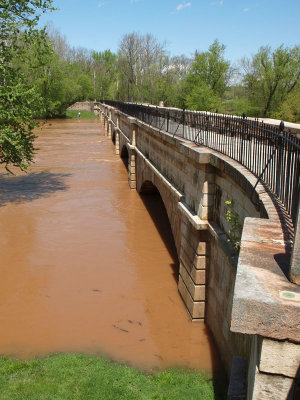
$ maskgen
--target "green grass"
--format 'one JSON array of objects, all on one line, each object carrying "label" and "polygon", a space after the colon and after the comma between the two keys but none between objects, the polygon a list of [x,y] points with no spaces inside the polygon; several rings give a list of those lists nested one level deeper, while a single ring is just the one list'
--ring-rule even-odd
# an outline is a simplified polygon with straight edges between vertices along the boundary
[{"label": "green grass", "polygon": [[156,374],[147,374],[136,369],[101,358],[79,354],[61,354],[23,362],[2,357],[0,359],[0,400],[7,400],[108,400],[133,400],[138,399],[177,400],[202,400],[225,399],[220,395],[214,394],[214,390],[212,380],[207,374],[197,371],[174,369],[166,370]]},{"label": "green grass", "polygon": [[78,112],[80,112],[80,119],[98,119],[99,117],[93,113],[85,110],[75,111],[77,110],[67,110],[66,113],[66,118],[77,119],[78,119]]}]

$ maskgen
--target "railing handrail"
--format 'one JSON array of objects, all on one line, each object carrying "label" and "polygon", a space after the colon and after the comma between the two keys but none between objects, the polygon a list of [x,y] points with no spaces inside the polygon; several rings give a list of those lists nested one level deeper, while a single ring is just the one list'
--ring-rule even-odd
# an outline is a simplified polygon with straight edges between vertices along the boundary
[{"label": "railing handrail", "polygon": [[256,176],[260,180],[279,198],[295,225],[299,204],[300,146],[300,139],[285,129],[283,121],[279,126],[274,126],[255,119],[248,119],[244,114],[242,117],[208,112],[159,107],[146,104],[129,103],[107,100],[99,100],[101,102],[114,107],[125,113],[175,136],[179,136],[194,142],[198,145],[203,145],[228,156],[241,164]]}]

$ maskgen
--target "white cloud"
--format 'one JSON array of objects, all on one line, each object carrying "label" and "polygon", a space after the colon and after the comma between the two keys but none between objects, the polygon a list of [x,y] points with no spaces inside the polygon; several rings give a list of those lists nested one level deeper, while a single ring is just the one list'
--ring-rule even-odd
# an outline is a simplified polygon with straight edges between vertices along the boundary
[{"label": "white cloud", "polygon": [[224,2],[224,0],[220,0],[219,3],[220,6],[223,6]]},{"label": "white cloud", "polygon": [[180,11],[185,8],[190,7],[191,7],[191,2],[185,2],[180,4],[176,7],[176,11]]},{"label": "white cloud", "polygon": [[245,12],[249,12],[250,10],[250,8],[244,8],[243,12],[244,11]]},{"label": "white cloud", "polygon": [[106,3],[107,5],[107,2],[102,2],[98,4],[98,8],[102,8]]}]

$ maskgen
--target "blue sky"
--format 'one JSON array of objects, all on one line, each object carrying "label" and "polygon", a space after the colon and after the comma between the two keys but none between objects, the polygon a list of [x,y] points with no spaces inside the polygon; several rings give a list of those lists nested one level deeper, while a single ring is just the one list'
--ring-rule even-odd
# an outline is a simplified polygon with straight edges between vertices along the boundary
[{"label": "blue sky", "polygon": [[195,50],[205,51],[216,38],[226,46],[226,58],[233,62],[256,53],[260,46],[269,45],[274,49],[281,44],[290,47],[300,43],[300,0],[147,0],[54,0],[54,6],[60,10],[44,15],[41,20],[42,24],[52,22],[55,28],[65,35],[70,45],[82,47],[99,51],[109,50],[116,52],[122,36],[127,33],[136,32],[142,34],[151,33],[161,42],[165,41],[170,55],[181,55],[192,56]]}]

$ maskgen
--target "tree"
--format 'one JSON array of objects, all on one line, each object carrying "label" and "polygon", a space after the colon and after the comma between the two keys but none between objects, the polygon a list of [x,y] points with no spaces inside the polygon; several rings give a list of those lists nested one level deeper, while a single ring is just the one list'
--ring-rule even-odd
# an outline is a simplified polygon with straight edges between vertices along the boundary
[{"label": "tree", "polygon": [[165,55],[164,44],[159,43],[157,39],[152,34],[141,35],[134,33],[124,35],[121,41],[118,54],[119,58],[118,67],[120,75],[119,98],[123,100],[138,101],[147,101],[149,94],[149,86],[153,81],[153,76],[155,75],[160,58]]},{"label": "tree", "polygon": [[92,67],[93,71],[94,91],[94,98],[106,99],[115,98],[118,84],[117,63],[117,55],[113,53],[109,50],[105,50],[104,52],[92,52]]},{"label": "tree", "polygon": [[292,49],[286,48],[282,45],[272,52],[270,46],[261,47],[258,52],[250,59],[244,59],[242,63],[245,71],[244,82],[247,88],[250,101],[255,108],[257,116],[276,116],[281,106],[299,86],[300,70],[300,46],[296,46]]},{"label": "tree", "polygon": [[224,95],[230,76],[230,63],[224,59],[225,46],[216,39],[206,52],[196,53],[194,61],[187,75],[185,85],[185,104],[187,108],[198,110],[214,110],[220,106],[222,97]]},{"label": "tree", "polygon": [[291,92],[289,94],[286,99],[281,105],[278,112],[278,116],[276,116],[276,118],[285,120],[298,123],[300,122],[300,85],[298,84],[296,88]]},{"label": "tree", "polygon": [[0,15],[0,133],[0,163],[5,165],[7,171],[9,163],[22,169],[26,169],[32,160],[34,153],[34,138],[33,129],[36,125],[34,118],[34,110],[39,102],[39,98],[34,89],[27,84],[19,64],[26,61],[27,51],[32,42],[35,42],[37,51],[35,60],[41,62],[44,56],[50,49],[47,44],[44,30],[39,31],[36,27],[40,14],[48,10],[52,10],[52,0],[24,0],[20,1],[14,0],[1,0]]}]

